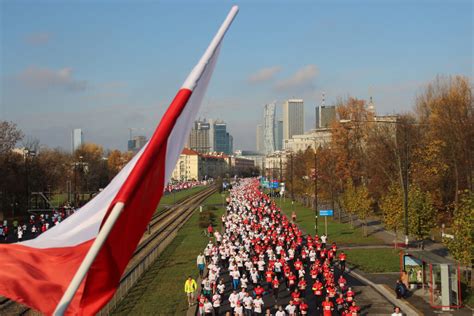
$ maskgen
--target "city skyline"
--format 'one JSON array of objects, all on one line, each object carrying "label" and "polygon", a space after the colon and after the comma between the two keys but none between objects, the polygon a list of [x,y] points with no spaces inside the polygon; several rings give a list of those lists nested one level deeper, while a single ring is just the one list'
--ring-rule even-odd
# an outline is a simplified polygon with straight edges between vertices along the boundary
[{"label": "city skyline", "polygon": [[[192,58],[202,53],[206,41],[210,38],[231,3],[208,1],[202,3],[140,2],[67,3],[40,1],[35,3],[2,1],[2,56],[0,117],[16,122],[26,135],[39,138],[43,145],[70,148],[70,131],[79,125],[88,136],[87,140],[111,148],[124,149],[129,127],[143,127],[148,138],[194,62]],[[417,92],[438,74],[461,74],[472,78],[472,5],[470,1],[435,2],[420,1],[416,3],[388,1],[382,4],[371,1],[358,2],[340,1],[335,3],[299,1],[297,6],[285,1],[271,5],[241,1],[241,23],[228,33],[232,40],[224,44],[222,57],[203,104],[201,115],[222,118],[233,132],[235,149],[255,149],[255,128],[258,118],[248,118],[248,113],[255,113],[256,106],[274,100],[282,101],[293,97],[305,99],[305,127],[314,126],[315,118],[314,107],[319,104],[322,91],[326,91],[327,105],[331,105],[337,98],[349,95],[368,100],[372,94],[379,115],[411,110]],[[137,21],[125,29],[120,25],[129,20]],[[291,18],[292,23],[273,23]],[[186,42],[175,40],[187,36]],[[194,33],[188,33],[191,25]]]}]

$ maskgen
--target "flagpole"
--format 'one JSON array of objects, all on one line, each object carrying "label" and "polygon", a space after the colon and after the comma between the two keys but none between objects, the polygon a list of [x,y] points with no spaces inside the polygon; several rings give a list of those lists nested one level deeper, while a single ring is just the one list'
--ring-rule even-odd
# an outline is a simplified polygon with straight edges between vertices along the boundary
[{"label": "flagpole", "polygon": [[[85,277],[112,229],[124,208],[125,204],[119,201],[113,208],[90,248],[57,306],[53,314],[57,316],[63,316],[74,297],[78,289]],[[184,82],[183,88],[187,88],[192,91],[208,65],[210,60],[218,48],[225,34],[238,12],[238,6],[233,6],[202,57]]]},{"label": "flagpole", "polygon": [[99,232],[91,247],[85,257],[64,294],[63,295],[54,312],[54,315],[64,315],[75,294],[86,275],[99,252],[106,240],[116,221],[124,209],[124,203],[118,202],[113,208],[109,216]]}]

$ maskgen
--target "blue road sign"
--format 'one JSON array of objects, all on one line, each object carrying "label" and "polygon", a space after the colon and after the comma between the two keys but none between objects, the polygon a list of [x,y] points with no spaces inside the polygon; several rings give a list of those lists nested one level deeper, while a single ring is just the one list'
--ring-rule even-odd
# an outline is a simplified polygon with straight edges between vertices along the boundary
[{"label": "blue road sign", "polygon": [[320,210],[319,212],[319,216],[333,216],[333,210]]}]

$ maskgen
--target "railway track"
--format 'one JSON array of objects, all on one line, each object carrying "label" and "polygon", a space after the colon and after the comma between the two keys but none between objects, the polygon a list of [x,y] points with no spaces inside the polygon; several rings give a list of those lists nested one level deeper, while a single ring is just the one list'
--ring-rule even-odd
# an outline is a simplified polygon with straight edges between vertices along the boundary
[{"label": "railway track", "polygon": [[[146,269],[163,249],[158,249],[162,243],[173,237],[173,234],[190,218],[197,206],[205,200],[216,191],[215,187],[211,186],[166,208],[163,210],[154,214],[149,225],[131,259],[121,279],[120,284],[115,296],[103,310],[98,314],[105,315],[109,313],[125,295],[138,278],[144,273]],[[6,298],[0,298],[0,316],[42,315],[42,314],[26,306]]]}]

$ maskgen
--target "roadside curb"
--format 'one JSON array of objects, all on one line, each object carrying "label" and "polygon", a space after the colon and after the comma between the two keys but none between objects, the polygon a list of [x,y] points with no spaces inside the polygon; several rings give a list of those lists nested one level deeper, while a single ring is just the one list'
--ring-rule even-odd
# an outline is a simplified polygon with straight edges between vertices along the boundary
[{"label": "roadside curb", "polygon": [[357,278],[362,282],[370,286],[389,301],[392,305],[400,307],[404,315],[412,316],[418,315],[423,316],[421,315],[425,315],[417,309],[411,304],[404,300],[398,299],[393,294],[390,290],[385,287],[385,285],[380,284],[376,284],[358,273],[351,269],[348,269],[350,274]]}]

